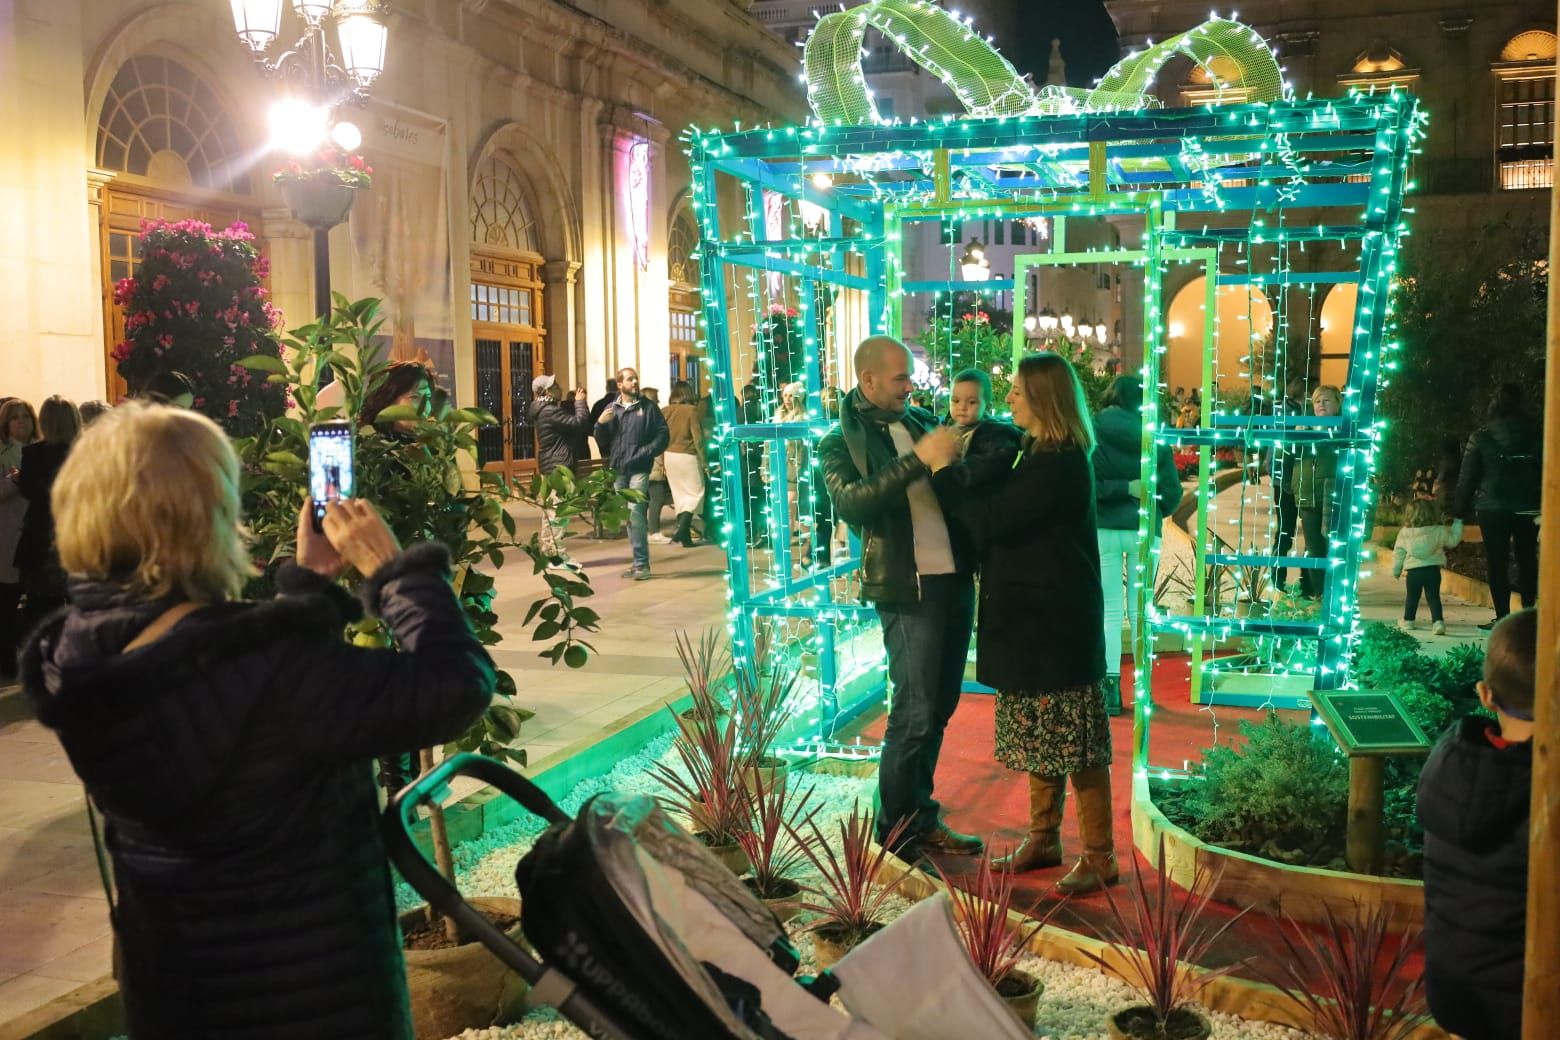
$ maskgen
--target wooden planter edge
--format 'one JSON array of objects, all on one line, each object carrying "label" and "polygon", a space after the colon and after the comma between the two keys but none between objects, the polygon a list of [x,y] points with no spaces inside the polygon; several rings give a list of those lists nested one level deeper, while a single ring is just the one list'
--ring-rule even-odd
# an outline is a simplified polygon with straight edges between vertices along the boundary
[{"label": "wooden planter edge", "polygon": [[1218,877],[1213,896],[1219,902],[1242,908],[1249,905],[1270,917],[1285,917],[1308,924],[1325,924],[1328,907],[1335,916],[1346,917],[1381,906],[1390,907],[1400,926],[1420,926],[1423,920],[1423,882],[1410,879],[1373,876],[1309,866],[1290,865],[1210,844],[1171,822],[1150,800],[1147,774],[1138,774],[1133,780],[1132,815],[1134,845],[1153,863],[1161,835],[1171,878],[1178,885],[1189,888],[1199,868]]}]

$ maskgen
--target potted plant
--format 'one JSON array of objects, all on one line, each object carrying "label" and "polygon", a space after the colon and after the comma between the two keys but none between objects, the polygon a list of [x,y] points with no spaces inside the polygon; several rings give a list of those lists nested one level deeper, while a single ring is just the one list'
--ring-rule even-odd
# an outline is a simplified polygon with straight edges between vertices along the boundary
[{"label": "potted plant", "polygon": [[743,765],[743,784],[756,796],[762,784],[783,784],[790,768],[787,759],[771,753],[775,742],[793,716],[792,697],[800,676],[797,670],[785,667],[771,655],[772,642],[767,627],[755,629],[754,649],[751,659],[733,668],[733,709],[737,717]]},{"label": "potted plant", "polygon": [[1218,875],[1199,867],[1187,892],[1178,894],[1169,877],[1161,834],[1152,894],[1134,855],[1132,908],[1124,908],[1106,888],[1110,917],[1103,927],[1103,936],[1110,945],[1109,956],[1084,951],[1085,956],[1135,989],[1144,1002],[1118,1011],[1106,1021],[1111,1040],[1208,1040],[1212,1024],[1191,1005],[1205,986],[1234,970],[1240,962],[1216,968],[1200,967],[1211,946],[1247,911],[1242,910],[1221,925],[1204,919]]},{"label": "potted plant", "polygon": [[[517,542],[515,521],[504,509],[504,499],[517,493],[498,474],[482,473],[472,488],[459,478],[458,456],[475,448],[477,430],[493,418],[477,409],[438,408],[425,415],[412,408],[391,408],[379,414],[382,421],[401,423],[402,435],[392,439],[370,425],[359,428],[355,451],[358,486],[370,494],[402,544],[423,540],[445,544],[452,558],[454,591],[474,632],[486,646],[501,640],[492,606],[496,582],[478,565],[500,566],[511,548],[531,558],[548,591],[533,605],[524,623],[542,618],[533,636],[557,641],[540,655],[572,667],[584,666],[590,649],[581,634],[597,630],[599,616],[579,601],[592,594],[587,574],[575,563],[542,553],[537,536]],[[339,295],[329,320],[296,330],[284,358],[258,353],[240,363],[289,396],[296,409],[236,444],[244,468],[242,497],[264,586],[280,561],[293,553],[297,516],[307,489],[308,428],[312,422],[357,415],[364,396],[384,379],[388,368],[379,343],[378,300],[349,302]],[[444,1036],[519,1013],[513,982],[489,971],[493,959],[446,920],[431,930],[433,950],[408,950],[408,976],[415,1012],[428,1036]],[[514,705],[515,680],[499,670],[497,695],[484,717],[443,751],[471,751],[524,764],[524,751],[511,746],[529,713]],[[437,867],[453,879],[453,859],[441,809],[430,817],[430,837]],[[342,385],[344,405],[321,405],[313,374],[329,363]],[[389,646],[389,634],[377,621],[355,625],[348,635],[359,645]],[[486,908],[494,919],[519,916],[518,902],[510,899]],[[556,489],[547,483],[529,489],[530,499],[556,497]],[[450,987],[450,978],[488,979],[461,988],[469,1000]],[[433,765],[433,748],[417,752],[422,769]]]},{"label": "potted plant", "polygon": [[273,177],[295,219],[313,228],[328,229],[342,222],[352,206],[356,191],[371,186],[373,171],[361,156],[326,147],[317,153],[312,164],[306,165],[295,160],[290,161],[274,173]]},{"label": "potted plant", "polygon": [[820,916],[811,928],[817,964],[821,971],[835,964],[846,952],[882,928],[889,899],[903,883],[907,873],[884,884],[883,872],[889,853],[903,835],[908,824],[903,819],[896,824],[881,845],[874,843],[874,816],[861,811],[859,805],[837,823],[837,841],[831,844],[815,821],[808,821],[805,830],[812,840],[808,842],[798,833],[804,854],[819,876],[818,882],[803,887],[816,898],[801,903],[801,907]]},{"label": "potted plant", "polygon": [[1421,942],[1417,928],[1395,933],[1392,912],[1380,905],[1369,912],[1357,906],[1353,915],[1342,919],[1326,908],[1326,927],[1318,931],[1305,930],[1286,920],[1278,930],[1282,944],[1273,967],[1263,970],[1264,980],[1279,988],[1302,1014],[1307,1032],[1331,1040],[1405,1040],[1427,1020],[1422,973],[1409,965]]},{"label": "potted plant", "polygon": [[677,648],[689,681],[692,708],[676,716],[678,727],[672,746],[682,769],[657,761],[650,772],[670,791],[672,806],[688,817],[694,833],[727,867],[740,877],[750,866],[738,836],[752,828],[752,798],[743,782],[744,756],[737,717],[724,710],[716,696],[714,676],[718,675],[723,654],[718,639],[708,632],[696,648],[682,632],[677,634]]},{"label": "potted plant", "polygon": [[948,891],[952,903],[956,928],[973,962],[1007,1005],[1027,1027],[1033,1029],[1043,982],[1016,967],[1026,953],[1029,942],[1066,902],[1058,901],[1031,927],[1015,926],[1011,919],[1014,891],[1012,873],[992,870],[989,853],[981,855],[973,880],[963,887],[950,885]]},{"label": "potted plant", "polygon": [[760,777],[754,781],[752,796],[752,827],[738,834],[738,840],[750,864],[751,875],[743,879],[745,885],[774,912],[781,922],[789,921],[800,909],[801,884],[795,879],[808,860],[805,846],[814,838],[803,830],[813,822],[820,808],[812,804],[813,788],[808,788],[799,792],[791,788],[783,775],[777,778]]},{"label": "potted plant", "polygon": [[237,222],[220,232],[197,220],[141,223],[139,263],[135,277],[123,279],[114,286],[114,301],[124,312],[124,340],[115,346],[112,356],[130,394],[159,393],[216,421],[232,436],[253,435],[287,410],[284,388],[245,368],[244,359],[260,355],[279,368],[282,358],[276,330],[281,317],[272,304],[264,282],[270,269],[245,224]]}]

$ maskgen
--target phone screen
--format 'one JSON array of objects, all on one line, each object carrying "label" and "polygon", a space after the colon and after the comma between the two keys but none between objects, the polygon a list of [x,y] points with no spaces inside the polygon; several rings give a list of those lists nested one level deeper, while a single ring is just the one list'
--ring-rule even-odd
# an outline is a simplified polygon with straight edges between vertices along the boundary
[{"label": "phone screen", "polygon": [[353,433],[351,425],[345,422],[318,423],[310,428],[309,445],[310,493],[314,503],[314,521],[316,529],[320,529],[326,504],[339,499],[353,497],[355,490],[353,458]]}]

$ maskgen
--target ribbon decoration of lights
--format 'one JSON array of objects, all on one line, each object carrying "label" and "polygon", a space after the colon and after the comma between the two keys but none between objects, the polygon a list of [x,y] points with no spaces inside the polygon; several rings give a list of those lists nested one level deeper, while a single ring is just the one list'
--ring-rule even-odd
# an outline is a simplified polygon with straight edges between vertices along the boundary
[{"label": "ribbon decoration of lights", "polygon": [[828,14],[818,21],[804,48],[804,66],[810,104],[818,120],[827,125],[856,125],[882,122],[863,70],[863,36],[869,27],[878,30],[913,61],[948,85],[968,113],[976,117],[1068,114],[1139,110],[1160,105],[1146,92],[1167,61],[1178,54],[1189,58],[1207,71],[1218,91],[1241,90],[1248,102],[1280,100],[1286,93],[1280,67],[1271,49],[1255,30],[1229,19],[1213,18],[1190,30],[1130,55],[1112,67],[1092,90],[1047,85],[1036,90],[968,21],[924,0],[873,0],[857,7]]}]

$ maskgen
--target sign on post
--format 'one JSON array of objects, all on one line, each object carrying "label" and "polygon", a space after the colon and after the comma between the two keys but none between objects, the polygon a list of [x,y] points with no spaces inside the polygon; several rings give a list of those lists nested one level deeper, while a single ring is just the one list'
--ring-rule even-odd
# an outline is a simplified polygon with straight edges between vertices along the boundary
[{"label": "sign on post", "polygon": [[1386,756],[1426,754],[1431,743],[1392,691],[1352,690],[1311,690],[1312,703],[1339,746],[1350,759],[1350,786],[1346,838],[1346,860],[1351,870],[1376,875],[1382,868],[1384,849],[1382,821],[1384,798],[1384,762]]}]

